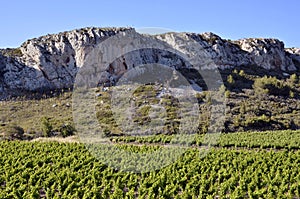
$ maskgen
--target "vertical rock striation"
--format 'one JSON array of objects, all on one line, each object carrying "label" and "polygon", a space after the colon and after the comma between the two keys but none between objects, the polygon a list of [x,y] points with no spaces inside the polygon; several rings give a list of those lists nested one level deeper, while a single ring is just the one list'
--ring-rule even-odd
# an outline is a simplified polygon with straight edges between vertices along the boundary
[{"label": "vertical rock striation", "polygon": [[[35,91],[67,88],[72,87],[77,72],[86,56],[93,48],[106,39],[121,32],[128,34],[135,30],[132,28],[84,28],[82,29],[44,36],[26,41],[18,49],[4,49],[0,50],[0,91],[3,95],[8,91],[17,92],[21,90],[28,91]],[[196,41],[202,49],[208,54],[214,65],[206,65],[204,69],[230,69],[241,66],[248,67],[261,67],[267,70],[277,71],[280,73],[293,73],[299,71],[300,63],[300,49],[296,48],[284,49],[284,43],[276,39],[259,39],[253,38],[234,41],[225,40],[218,36],[212,33],[204,33],[200,34],[190,33],[180,33],[186,36],[186,43],[190,40]],[[130,68],[141,64],[156,63],[172,65],[176,68],[189,67],[180,57],[157,49],[149,49],[145,50],[140,50],[123,56],[112,63],[104,71],[101,77],[103,82],[108,81],[112,78],[117,78]],[[167,43],[175,48],[177,44],[173,36],[178,33],[165,33],[167,34],[150,36]]]}]

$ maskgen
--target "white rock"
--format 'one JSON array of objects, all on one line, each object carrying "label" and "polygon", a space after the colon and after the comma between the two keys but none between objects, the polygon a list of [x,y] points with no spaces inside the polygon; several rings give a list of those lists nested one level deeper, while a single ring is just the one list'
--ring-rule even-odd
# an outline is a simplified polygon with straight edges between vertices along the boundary
[{"label": "white rock", "polygon": [[[36,90],[43,89],[59,89],[72,87],[76,75],[83,63],[87,54],[92,51],[94,47],[107,38],[120,32],[130,36],[132,29],[120,28],[103,29],[99,28],[86,28],[84,29],[71,31],[52,35],[48,35],[26,41],[20,48],[23,55],[20,57],[6,57],[2,55],[0,50],[0,71],[2,75],[0,81],[4,85],[0,85],[1,91],[8,89]],[[181,49],[185,47],[180,53],[184,54],[196,52],[197,56],[201,56],[202,63],[193,66],[197,69],[207,69],[214,70],[218,68],[223,69],[233,68],[239,66],[251,66],[256,65],[264,68],[268,70],[278,69],[287,72],[296,70],[295,62],[300,62],[300,48],[294,48],[284,49],[284,43],[276,39],[243,39],[231,42],[227,41],[212,33],[194,34],[195,33],[167,33],[163,35],[153,36],[145,36],[145,42],[150,41],[149,38],[154,38],[168,44],[175,49]],[[143,64],[154,63],[171,66],[178,69],[182,67],[190,68],[191,65],[178,56],[172,55],[166,51],[149,49],[150,50],[135,51],[129,54],[122,56],[111,64],[113,70],[110,71],[105,68],[101,69],[101,73],[100,82],[106,83],[115,82],[127,71]],[[196,40],[197,45],[186,45],[195,43]],[[182,40],[178,40],[178,34]]]}]

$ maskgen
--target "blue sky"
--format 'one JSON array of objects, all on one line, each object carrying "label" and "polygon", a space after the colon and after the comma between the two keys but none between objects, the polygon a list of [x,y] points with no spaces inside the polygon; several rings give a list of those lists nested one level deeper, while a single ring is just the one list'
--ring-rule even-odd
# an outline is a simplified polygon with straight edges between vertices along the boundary
[{"label": "blue sky", "polygon": [[285,42],[287,47],[300,47],[300,0],[252,0],[187,0],[183,1],[169,0],[124,0],[72,1],[64,0],[38,1],[31,0],[21,1],[1,1],[0,14],[1,19],[0,44],[0,48],[9,47],[17,47],[27,39],[51,33],[56,33],[67,30],[71,30],[76,28],[92,26],[100,27],[117,26],[131,26],[136,28],[145,27],[159,27],[171,29],[176,31],[195,32],[199,33],[211,31],[225,38],[234,40],[235,39],[253,37],[268,37],[277,38]]}]

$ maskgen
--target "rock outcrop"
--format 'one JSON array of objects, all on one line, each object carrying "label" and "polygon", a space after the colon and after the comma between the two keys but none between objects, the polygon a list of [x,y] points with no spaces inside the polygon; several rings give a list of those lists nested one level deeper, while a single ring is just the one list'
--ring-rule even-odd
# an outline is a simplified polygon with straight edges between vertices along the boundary
[{"label": "rock outcrop", "polygon": [[[18,49],[6,49],[0,50],[0,91],[4,96],[7,91],[31,91],[46,90],[68,88],[73,87],[74,79],[86,56],[97,45],[108,38],[119,33],[136,34],[134,29],[130,28],[84,28],[82,29],[44,36],[26,41]],[[204,69],[214,69],[218,68],[221,70],[230,69],[241,66],[248,67],[261,67],[267,70],[275,70],[286,74],[290,74],[299,71],[300,65],[300,49],[296,48],[284,49],[284,43],[276,39],[243,39],[235,41],[225,40],[218,36],[212,33],[194,34],[196,33],[180,33],[186,36],[186,43],[190,40],[196,41],[214,63],[213,65],[206,65]],[[169,64],[175,67],[189,67],[182,58],[171,55],[166,52],[153,49],[140,50],[124,56],[110,64],[108,68],[103,71],[102,81],[109,81],[120,76],[125,71],[140,64],[153,63]],[[173,35],[179,33],[167,33],[162,35],[148,36],[165,42],[171,46],[177,45]]]}]

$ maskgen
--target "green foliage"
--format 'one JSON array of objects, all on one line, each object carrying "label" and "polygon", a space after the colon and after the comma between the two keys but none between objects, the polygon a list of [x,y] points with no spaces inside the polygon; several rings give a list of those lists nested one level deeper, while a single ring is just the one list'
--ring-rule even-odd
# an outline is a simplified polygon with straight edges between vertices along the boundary
[{"label": "green foliage", "polygon": [[[248,147],[249,149],[254,148],[265,148],[288,149],[300,149],[300,130],[295,131],[291,130],[284,130],[282,131],[276,131],[254,132],[243,132],[223,134],[219,137],[217,146],[222,147]],[[150,144],[155,143],[166,144],[170,143],[172,144],[177,143],[176,135],[156,135],[154,136],[135,136],[126,136],[114,137],[110,140],[116,143],[122,142],[129,143],[136,142],[134,143],[146,144],[146,143]],[[209,135],[201,134],[199,135],[193,135],[194,142],[193,143],[199,146],[206,144],[204,140],[209,140]],[[258,119],[265,121],[269,120],[267,116],[263,116]],[[217,135],[211,134],[212,137]]]},{"label": "green foliage", "polygon": [[[121,172],[103,164],[100,160],[93,157],[83,144],[50,142],[45,143],[35,142],[14,141],[10,142],[0,142],[0,167],[3,168],[0,173],[0,198],[41,198],[45,196],[49,198],[152,198],[271,198],[299,198],[300,171],[299,167],[300,151],[276,150],[211,149],[205,156],[201,155],[202,151],[195,148],[190,148],[175,162],[159,170],[155,170],[145,173]],[[150,146],[128,146],[120,145],[120,148],[142,153],[158,150]],[[231,141],[242,144],[243,136],[232,135],[228,143],[230,147]],[[244,138],[254,140],[254,136],[261,138],[258,133],[248,134]],[[115,155],[108,149],[101,152],[110,155]],[[166,158],[162,156],[157,158],[158,162]],[[118,161],[124,161],[127,157],[123,157]],[[144,164],[145,168],[153,165]],[[296,134],[287,134],[292,136]],[[264,139],[259,141],[263,143]]]},{"label": "green foliage", "polygon": [[225,96],[226,98],[230,98],[230,91],[228,90],[225,91]]},{"label": "green foliage", "polygon": [[[225,72],[224,77],[228,77],[230,83],[232,78],[234,82],[232,85],[225,81],[226,88],[221,86],[219,90],[223,95],[218,99],[222,99],[225,94],[226,111],[224,132],[231,132],[255,130],[264,131],[262,130],[300,129],[300,88],[298,76],[294,74],[285,79],[281,79],[274,77],[261,77],[254,74],[247,68],[230,70]],[[29,100],[21,97],[8,101],[2,101],[0,105],[0,133],[7,126],[15,123],[24,129],[26,138],[40,136],[43,131],[43,124],[39,120],[43,117],[51,118],[52,131],[55,135],[62,131],[67,134],[61,124],[72,124],[72,97],[70,92],[57,94],[55,92],[50,95],[44,94],[42,98],[38,98],[41,94],[32,95]],[[130,99],[131,106],[130,108],[132,120],[142,128],[148,124],[154,121],[153,118],[158,118],[165,122],[163,126],[158,122],[154,123],[162,126],[159,130],[148,133],[177,133],[180,122],[179,106],[177,97],[168,96],[168,92],[160,85],[143,85],[136,89]],[[101,127],[105,132],[107,136],[116,135],[125,135],[115,119],[116,115],[111,109],[111,91],[100,92],[100,87],[97,91],[97,103],[95,111]],[[211,118],[210,115],[212,109],[216,103],[210,91],[203,91],[195,95],[199,105],[199,122],[196,124],[199,130],[198,133],[206,133],[209,127]],[[271,120],[263,120],[262,115],[264,115]],[[158,94],[165,92],[165,95]],[[160,110],[156,107],[160,107],[163,111]]]},{"label": "green foliage", "polygon": [[264,125],[265,123],[269,123],[271,121],[270,117],[267,116],[263,114],[262,116],[255,117],[251,118],[247,118],[247,121],[246,119],[245,124],[246,126],[251,125]]},{"label": "green foliage", "polygon": [[[7,125],[12,124],[17,124],[23,128],[26,133],[30,132],[31,136],[39,135],[42,130],[42,125],[41,118],[46,117],[51,119],[51,123],[54,130],[59,129],[62,123],[69,123],[69,124],[73,121],[72,116],[72,97],[70,92],[66,92],[61,94],[55,94],[55,96],[51,96],[45,95],[41,98],[40,94],[31,94],[30,97],[32,99],[27,99],[23,97],[19,97],[13,100],[5,101],[0,102],[0,133],[2,128],[1,124],[3,123]],[[58,106],[53,107],[54,103]]]},{"label": "green foliage", "polygon": [[244,70],[240,70],[239,75],[243,77],[244,75],[245,77],[245,73]]},{"label": "green foliage", "polygon": [[259,148],[265,148],[286,149],[286,150],[293,149],[300,149],[300,131],[285,130],[283,131],[276,131],[254,132],[242,132],[236,133],[222,134],[219,140],[219,144],[217,145],[224,147],[236,147]]},{"label": "green foliage", "polygon": [[235,81],[232,75],[229,75],[227,78],[227,82],[232,85],[233,83],[234,85]]},{"label": "green foliage", "polygon": [[275,77],[270,77],[264,76],[264,77],[256,79],[253,85],[253,88],[256,94],[259,95],[266,94],[273,95],[277,95],[288,96],[290,91],[290,88],[283,83],[283,81],[279,80]]},{"label": "green foliage", "polygon": [[292,74],[288,80],[288,82],[292,88],[294,86],[298,83],[299,80],[297,75],[296,74]]},{"label": "green foliage", "polygon": [[70,124],[64,124],[60,127],[59,131],[63,137],[67,137],[73,135],[74,135],[74,134],[76,130],[74,126]]},{"label": "green foliage", "polygon": [[48,137],[52,136],[53,131],[53,127],[51,123],[49,118],[45,117],[42,117],[41,119],[42,129],[43,135],[44,137]]},{"label": "green foliage", "polygon": [[5,56],[15,57],[19,57],[23,56],[23,54],[20,48],[8,48],[2,51]]}]

